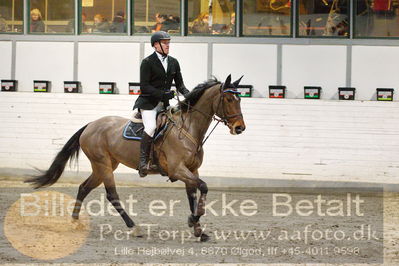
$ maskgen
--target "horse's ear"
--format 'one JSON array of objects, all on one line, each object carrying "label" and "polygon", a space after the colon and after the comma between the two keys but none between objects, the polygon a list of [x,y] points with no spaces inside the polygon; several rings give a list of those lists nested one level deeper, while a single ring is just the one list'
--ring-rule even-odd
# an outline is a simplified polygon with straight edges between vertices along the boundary
[{"label": "horse's ear", "polygon": [[226,79],[224,83],[224,87],[223,85],[224,88],[229,88],[231,84],[231,74],[229,74],[229,75]]},{"label": "horse's ear", "polygon": [[233,81],[233,85],[236,89],[237,87],[238,86],[240,82],[243,77],[243,74],[239,79],[234,82]]}]

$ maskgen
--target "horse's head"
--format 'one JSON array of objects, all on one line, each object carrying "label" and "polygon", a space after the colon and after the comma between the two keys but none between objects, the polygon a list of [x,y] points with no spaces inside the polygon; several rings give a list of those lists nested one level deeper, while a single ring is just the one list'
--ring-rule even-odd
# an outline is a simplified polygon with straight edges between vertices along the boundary
[{"label": "horse's head", "polygon": [[224,83],[221,84],[220,89],[220,98],[217,104],[216,111],[216,115],[223,120],[230,130],[230,133],[234,135],[242,133],[245,129],[245,124],[241,110],[241,106],[240,105],[241,99],[238,94],[237,87],[241,81],[242,77],[235,82],[231,83],[231,75],[229,75]]}]

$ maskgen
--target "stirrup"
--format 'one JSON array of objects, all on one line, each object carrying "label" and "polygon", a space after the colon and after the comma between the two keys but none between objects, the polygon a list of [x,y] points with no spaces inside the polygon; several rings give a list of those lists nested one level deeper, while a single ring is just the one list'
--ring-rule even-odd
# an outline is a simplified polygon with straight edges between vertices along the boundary
[{"label": "stirrup", "polygon": [[143,177],[147,176],[148,172],[148,168],[147,165],[144,167],[139,167],[138,172],[139,172],[139,176],[142,178],[145,178]]},{"label": "stirrup", "polygon": [[158,165],[154,164],[151,163],[151,161],[145,165],[145,167],[140,168],[140,166],[138,170],[139,172],[139,176],[143,178],[143,177],[147,176],[149,172],[158,171],[159,171],[159,169]]},{"label": "stirrup", "polygon": [[158,165],[154,164],[149,164],[147,169],[149,170],[147,171],[159,171],[159,169]]}]

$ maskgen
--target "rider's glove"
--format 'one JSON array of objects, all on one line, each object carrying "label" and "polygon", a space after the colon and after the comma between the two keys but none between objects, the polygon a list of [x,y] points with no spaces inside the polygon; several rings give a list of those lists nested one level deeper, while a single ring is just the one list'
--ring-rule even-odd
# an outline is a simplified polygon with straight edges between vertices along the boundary
[{"label": "rider's glove", "polygon": [[164,98],[165,100],[169,100],[173,98],[174,98],[175,94],[174,91],[167,91],[166,93],[165,91]]}]

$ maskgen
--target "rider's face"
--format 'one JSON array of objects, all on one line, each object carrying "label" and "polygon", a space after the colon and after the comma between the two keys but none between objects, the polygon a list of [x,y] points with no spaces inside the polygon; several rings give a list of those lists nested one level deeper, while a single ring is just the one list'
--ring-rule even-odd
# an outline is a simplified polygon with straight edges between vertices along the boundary
[{"label": "rider's face", "polygon": [[161,40],[160,43],[161,43],[162,47],[162,49],[161,48],[160,44],[159,43],[159,42],[156,42],[154,45],[155,48],[157,52],[161,53],[162,55],[162,51],[163,48],[163,52],[166,54],[170,53],[169,52],[170,40]]}]

